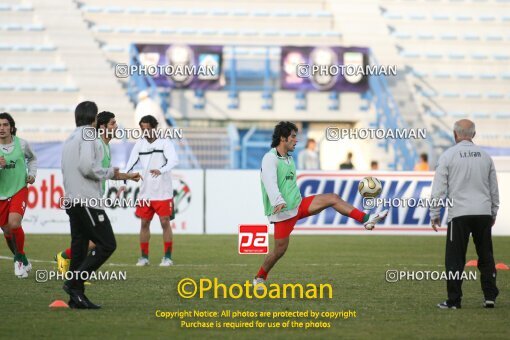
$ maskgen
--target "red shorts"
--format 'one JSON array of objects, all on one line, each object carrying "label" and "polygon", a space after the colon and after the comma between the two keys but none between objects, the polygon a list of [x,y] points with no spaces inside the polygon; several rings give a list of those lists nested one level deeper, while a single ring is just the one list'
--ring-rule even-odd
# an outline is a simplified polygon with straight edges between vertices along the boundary
[{"label": "red shorts", "polygon": [[10,213],[17,213],[23,216],[26,208],[28,197],[28,191],[27,187],[24,187],[11,197],[5,200],[0,200],[0,226],[5,226],[8,222],[8,217]]},{"label": "red shorts", "polygon": [[315,196],[309,196],[303,198],[299,206],[297,215],[290,219],[274,223],[275,228],[274,237],[275,239],[279,239],[286,238],[290,235],[294,228],[298,220],[305,218],[311,215],[309,211],[310,204]]},{"label": "red shorts", "polygon": [[155,213],[160,217],[169,217],[172,215],[173,207],[173,199],[168,199],[166,200],[150,200],[149,205],[143,205],[137,206],[135,211],[135,215],[141,219],[152,220]]}]

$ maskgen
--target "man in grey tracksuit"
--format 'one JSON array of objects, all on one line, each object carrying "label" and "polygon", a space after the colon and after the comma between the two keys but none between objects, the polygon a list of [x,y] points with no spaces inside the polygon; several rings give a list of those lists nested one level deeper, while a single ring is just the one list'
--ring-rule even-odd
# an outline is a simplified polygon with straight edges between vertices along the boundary
[{"label": "man in grey tracksuit", "polygon": [[[91,302],[84,294],[84,282],[89,274],[97,269],[109,258],[116,248],[116,242],[111,224],[101,203],[103,195],[102,181],[109,179],[138,181],[141,176],[137,173],[127,174],[119,173],[119,169],[111,167],[105,168],[102,163],[105,156],[103,147],[95,135],[95,122],[98,111],[96,103],[87,101],[79,104],[75,111],[76,128],[68,139],[64,142],[62,156],[62,170],[65,193],[64,199],[60,201],[70,219],[72,260],[70,266],[70,272],[74,274],[72,279],[65,282],[63,289],[69,294],[71,299],[69,304],[71,308],[97,309],[101,307]],[[96,247],[88,254],[89,241],[95,242]]]},{"label": "man in grey tracksuit", "polygon": [[[436,169],[431,195],[431,199],[444,199],[446,195],[453,203],[448,212],[448,225],[446,245],[445,265],[448,276],[447,284],[448,300],[437,305],[441,308],[457,309],[461,307],[462,289],[462,280],[460,276],[463,272],[466,260],[466,252],[471,232],[478,256],[478,268],[481,274],[481,284],[484,295],[484,307],[493,309],[498,292],[496,285],[496,273],[491,235],[491,229],[495,222],[499,206],[499,194],[495,167],[491,157],[481,148],[473,144],[472,139],[475,135],[475,126],[472,121],[464,119],[454,123],[454,134],[456,145],[448,149],[440,156]],[[431,224],[435,231],[440,224],[440,207],[435,207],[430,210]]]}]

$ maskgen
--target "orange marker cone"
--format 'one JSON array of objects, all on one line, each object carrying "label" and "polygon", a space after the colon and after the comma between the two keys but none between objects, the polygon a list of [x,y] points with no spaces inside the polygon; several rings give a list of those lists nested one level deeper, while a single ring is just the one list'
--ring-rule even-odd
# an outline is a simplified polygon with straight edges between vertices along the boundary
[{"label": "orange marker cone", "polygon": [[69,308],[68,304],[62,300],[56,300],[50,304],[49,307],[54,308]]},{"label": "orange marker cone", "polygon": [[471,260],[467,262],[465,266],[468,267],[477,267],[478,263],[478,261],[476,260]]},{"label": "orange marker cone", "polygon": [[501,270],[510,270],[510,267],[507,265],[503,263],[500,263],[496,264],[496,269]]}]

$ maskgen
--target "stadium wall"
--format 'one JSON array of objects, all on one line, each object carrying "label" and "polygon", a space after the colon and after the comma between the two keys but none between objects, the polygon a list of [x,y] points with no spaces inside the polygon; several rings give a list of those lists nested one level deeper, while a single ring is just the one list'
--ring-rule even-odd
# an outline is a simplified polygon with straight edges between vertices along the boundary
[{"label": "stadium wall", "polygon": [[[176,208],[178,212],[172,226],[175,234],[237,234],[239,224],[266,224],[267,220],[263,215],[259,174],[259,170],[177,170],[173,172],[174,178],[174,193],[179,196]],[[381,198],[405,197],[424,198],[430,195],[433,172],[362,172],[337,171],[333,172],[298,172],[298,184],[304,196],[322,193],[335,192],[355,206],[362,207],[362,199],[357,190],[359,180],[368,175],[375,175],[384,183]],[[392,207],[384,224],[380,224],[371,232],[364,230],[361,225],[336,213],[331,209],[327,209],[319,214],[299,221],[294,233],[303,235],[332,234],[363,234],[444,235],[446,231],[446,216],[443,214],[442,227],[438,233],[431,231],[427,208],[419,207]],[[43,169],[38,172],[37,182],[29,190],[28,208],[22,225],[28,233],[69,233],[68,217],[59,206],[59,200],[63,193],[61,170],[56,169]],[[135,234],[139,232],[139,221],[134,215],[134,208],[108,208],[108,214],[116,233]],[[493,230],[493,235],[510,235],[510,211],[500,208],[496,224]],[[510,195],[503,188],[510,187],[510,172],[499,172],[498,177],[500,192],[500,206],[503,207],[510,203]],[[127,200],[136,200],[139,183],[129,183],[125,196]],[[116,186],[109,186],[108,197],[114,198],[117,191]],[[161,233],[157,219],[152,228],[152,232],[156,234]]]}]

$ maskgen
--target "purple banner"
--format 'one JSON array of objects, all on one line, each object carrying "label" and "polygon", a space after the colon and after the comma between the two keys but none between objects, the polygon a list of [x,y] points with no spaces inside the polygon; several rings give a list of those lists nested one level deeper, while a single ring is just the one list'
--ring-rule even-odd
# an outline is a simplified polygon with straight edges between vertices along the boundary
[{"label": "purple banner", "polygon": [[281,59],[281,88],[285,90],[306,91],[324,91],[347,92],[355,92],[362,93],[368,90],[368,78],[364,71],[368,63],[368,48],[352,47],[332,47],[324,46],[320,47],[306,46],[282,46]]},{"label": "purple banner", "polygon": [[222,54],[223,46],[211,45],[164,44],[136,44],[139,54],[141,73],[153,78],[157,86],[163,87],[217,90],[221,88],[220,78],[222,71]]}]

